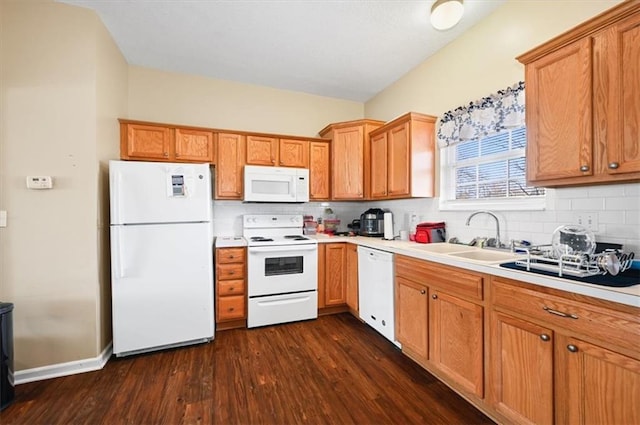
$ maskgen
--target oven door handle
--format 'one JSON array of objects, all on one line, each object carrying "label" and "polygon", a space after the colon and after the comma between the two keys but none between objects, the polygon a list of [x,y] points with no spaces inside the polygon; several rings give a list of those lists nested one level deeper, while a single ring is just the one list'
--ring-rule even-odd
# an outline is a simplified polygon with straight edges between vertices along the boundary
[{"label": "oven door handle", "polygon": [[306,245],[301,245],[271,246],[253,247],[249,247],[248,250],[249,254],[256,254],[270,252],[287,252],[310,251],[317,251],[317,244],[308,244]]}]

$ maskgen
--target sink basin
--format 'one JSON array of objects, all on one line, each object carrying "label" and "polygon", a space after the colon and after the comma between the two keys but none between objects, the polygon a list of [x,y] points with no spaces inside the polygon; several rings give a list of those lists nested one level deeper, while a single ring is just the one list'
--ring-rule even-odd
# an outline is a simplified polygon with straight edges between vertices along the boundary
[{"label": "sink basin", "polygon": [[465,252],[458,252],[448,254],[452,257],[456,257],[471,260],[485,262],[498,262],[516,259],[518,256],[510,252],[505,252],[493,251],[482,249],[474,249],[476,250]]},{"label": "sink basin", "polygon": [[436,253],[459,253],[477,250],[477,248],[472,247],[464,245],[457,244],[443,243],[434,243],[432,244],[417,244],[414,246],[412,248],[427,252]]}]

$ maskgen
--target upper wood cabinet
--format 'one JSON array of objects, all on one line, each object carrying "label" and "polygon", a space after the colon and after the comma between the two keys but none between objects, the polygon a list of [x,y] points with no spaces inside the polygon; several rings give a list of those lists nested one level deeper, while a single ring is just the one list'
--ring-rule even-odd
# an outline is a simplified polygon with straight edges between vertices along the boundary
[{"label": "upper wood cabinet", "polygon": [[337,200],[361,200],[369,198],[370,186],[370,152],[369,133],[373,130],[382,126],[385,122],[365,119],[340,123],[331,124],[319,132],[321,137],[331,139],[331,177],[332,199]]},{"label": "upper wood cabinet", "polygon": [[435,171],[435,127],[436,117],[415,113],[408,113],[386,124],[370,133],[370,153],[371,157],[370,178],[370,198],[375,199],[391,199],[415,197],[434,197]]},{"label": "upper wood cabinet", "polygon": [[210,163],[214,161],[214,151],[213,132],[205,129],[182,127],[125,120],[120,119],[121,137],[121,158],[128,160],[140,160],[161,161]]},{"label": "upper wood cabinet", "polygon": [[310,177],[309,188],[310,200],[328,200],[330,197],[330,146],[329,142],[310,142],[309,147],[309,171]]},{"label": "upper wood cabinet", "polygon": [[246,164],[251,165],[256,165],[273,166],[277,165],[278,159],[278,138],[253,135],[248,135],[246,138]]},{"label": "upper wood cabinet", "polygon": [[527,146],[527,179],[532,185],[559,186],[630,181],[640,181],[640,77],[640,1],[625,2],[517,58],[525,65],[526,98]]},{"label": "upper wood cabinet", "polygon": [[243,191],[243,173],[245,157],[246,143],[245,135],[230,133],[216,133],[217,154],[215,186],[215,199],[242,199]]},{"label": "upper wood cabinet", "polygon": [[209,131],[181,128],[175,128],[175,158],[179,161],[202,162],[213,163],[215,156],[215,145],[213,141],[213,133]]},{"label": "upper wood cabinet", "polygon": [[305,140],[280,138],[254,135],[247,135],[247,164],[252,165],[275,166],[309,168],[309,141]]},{"label": "upper wood cabinet", "polygon": [[288,139],[279,138],[279,166],[303,168],[309,168],[310,143],[306,140]]}]

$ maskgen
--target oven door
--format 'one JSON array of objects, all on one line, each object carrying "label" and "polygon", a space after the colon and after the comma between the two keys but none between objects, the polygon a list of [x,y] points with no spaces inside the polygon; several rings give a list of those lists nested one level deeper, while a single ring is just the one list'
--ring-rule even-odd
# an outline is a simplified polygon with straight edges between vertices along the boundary
[{"label": "oven door", "polygon": [[270,246],[248,247],[248,297],[290,293],[313,290],[317,290],[317,245],[312,243],[307,245]]}]

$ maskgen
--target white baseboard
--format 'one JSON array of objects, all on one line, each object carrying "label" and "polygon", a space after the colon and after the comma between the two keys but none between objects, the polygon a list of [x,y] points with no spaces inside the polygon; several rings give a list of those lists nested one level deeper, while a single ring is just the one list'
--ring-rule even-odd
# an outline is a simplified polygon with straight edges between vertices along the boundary
[{"label": "white baseboard", "polygon": [[14,384],[18,385],[30,382],[87,372],[98,370],[102,369],[112,355],[112,343],[110,342],[100,355],[96,357],[64,363],[23,370],[15,372],[14,377]]}]

